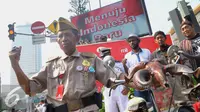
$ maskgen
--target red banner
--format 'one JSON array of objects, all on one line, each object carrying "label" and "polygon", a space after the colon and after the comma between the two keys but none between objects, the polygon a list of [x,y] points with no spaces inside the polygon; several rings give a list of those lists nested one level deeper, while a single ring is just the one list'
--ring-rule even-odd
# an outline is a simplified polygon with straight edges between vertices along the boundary
[{"label": "red banner", "polygon": [[122,0],[124,1],[117,2],[113,4],[94,10],[78,16],[73,17],[71,20],[79,29],[80,30],[81,40],[92,42],[96,42],[98,41],[104,36],[112,40],[121,40],[125,38],[130,34],[133,33],[137,35],[145,35],[150,34],[150,30],[148,25],[147,18],[143,10],[143,8],[144,4],[142,4],[141,0]]},{"label": "red banner", "polygon": [[[94,44],[82,45],[77,46],[78,51],[83,52],[92,52],[99,56],[99,52],[98,54],[97,49],[99,47],[107,47],[111,48],[111,54],[116,60],[121,61],[124,57],[124,55],[130,51],[131,51],[131,49],[129,45],[126,41],[127,40],[118,40],[120,41],[106,42],[98,43]],[[155,44],[154,39],[154,37],[152,36],[147,36],[142,38],[141,37],[140,47],[142,48],[146,48],[150,50],[152,52],[158,48],[157,44]],[[172,43],[169,35],[167,35],[167,42],[170,46]]]}]

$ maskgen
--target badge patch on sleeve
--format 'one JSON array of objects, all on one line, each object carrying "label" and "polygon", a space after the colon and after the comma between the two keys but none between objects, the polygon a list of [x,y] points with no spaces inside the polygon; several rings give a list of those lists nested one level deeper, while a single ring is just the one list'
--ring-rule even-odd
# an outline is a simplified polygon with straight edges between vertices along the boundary
[{"label": "badge patch on sleeve", "polygon": [[85,66],[89,67],[90,66],[90,62],[86,60],[83,60],[82,65]]},{"label": "badge patch on sleeve", "polygon": [[77,66],[76,69],[78,71],[82,71],[83,70],[83,66]]},{"label": "badge patch on sleeve", "polygon": [[94,73],[95,71],[94,67],[90,66],[89,68],[89,72],[90,72]]}]

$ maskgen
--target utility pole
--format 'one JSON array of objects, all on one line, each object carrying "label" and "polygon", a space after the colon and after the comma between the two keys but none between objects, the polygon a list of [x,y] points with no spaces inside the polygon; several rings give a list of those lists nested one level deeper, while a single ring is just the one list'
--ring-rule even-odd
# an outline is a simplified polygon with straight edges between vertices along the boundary
[{"label": "utility pole", "polygon": [[78,6],[79,4],[78,9],[78,13],[80,16],[81,12],[81,7],[80,0],[78,0]]},{"label": "utility pole", "polygon": [[0,98],[1,96],[1,72],[0,74]]},{"label": "utility pole", "polygon": [[171,22],[172,22],[174,30],[178,38],[178,44],[181,40],[185,39],[185,38],[180,29],[180,25],[182,21],[182,18],[180,12],[176,7],[175,9],[169,12]]},{"label": "utility pole", "polygon": [[89,8],[91,12],[91,7],[90,0],[89,1]]}]

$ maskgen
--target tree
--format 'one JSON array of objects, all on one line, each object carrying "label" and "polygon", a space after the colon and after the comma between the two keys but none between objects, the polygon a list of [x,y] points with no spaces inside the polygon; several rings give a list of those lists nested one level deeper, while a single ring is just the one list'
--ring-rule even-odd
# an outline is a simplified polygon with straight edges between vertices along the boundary
[{"label": "tree", "polygon": [[71,0],[70,4],[72,8],[68,10],[68,12],[72,12],[76,14],[74,15],[79,15],[89,11],[86,7],[86,6],[89,2],[89,0]]}]

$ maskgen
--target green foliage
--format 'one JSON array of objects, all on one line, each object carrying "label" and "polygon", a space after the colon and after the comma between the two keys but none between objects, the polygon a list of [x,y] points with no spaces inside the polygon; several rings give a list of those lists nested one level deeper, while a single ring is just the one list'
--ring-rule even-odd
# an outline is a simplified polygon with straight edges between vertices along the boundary
[{"label": "green foliage", "polygon": [[[101,112],[105,112],[105,105],[104,100],[104,96],[101,97],[103,97],[102,100],[103,100],[102,103],[102,108],[98,111]],[[105,89],[104,85],[101,90],[101,92],[102,94]]]},{"label": "green foliage", "polygon": [[79,15],[85,13],[89,11],[86,7],[89,2],[89,0],[71,0],[70,5],[71,5],[71,9],[68,10],[68,12],[76,13],[75,14],[74,16]]},{"label": "green foliage", "polygon": [[128,94],[129,100],[133,98],[134,94],[134,89],[132,88],[130,88],[130,90]]},{"label": "green foliage", "polygon": [[102,108],[98,111],[101,112],[105,112],[105,105],[106,104],[102,103]]}]

